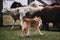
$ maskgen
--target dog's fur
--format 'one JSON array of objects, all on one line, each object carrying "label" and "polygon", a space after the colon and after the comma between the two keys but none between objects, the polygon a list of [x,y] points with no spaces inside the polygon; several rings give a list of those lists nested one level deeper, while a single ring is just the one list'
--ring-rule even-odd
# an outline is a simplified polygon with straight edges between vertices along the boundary
[{"label": "dog's fur", "polygon": [[22,29],[22,34],[21,32],[22,38],[24,34],[27,34],[28,37],[30,35],[29,31],[30,33],[30,28],[35,28],[37,32],[38,31],[41,35],[43,35],[40,30],[39,28],[42,23],[42,22],[41,18],[37,17],[33,17],[35,18],[23,18],[24,23]]}]

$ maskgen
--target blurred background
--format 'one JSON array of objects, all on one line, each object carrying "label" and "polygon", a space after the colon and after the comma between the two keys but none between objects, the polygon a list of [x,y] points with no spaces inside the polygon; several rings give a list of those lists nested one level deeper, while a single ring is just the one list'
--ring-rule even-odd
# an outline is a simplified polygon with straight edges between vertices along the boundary
[{"label": "blurred background", "polygon": [[[15,20],[11,17],[11,15],[6,15],[6,14],[2,13],[2,9],[6,8],[7,7],[10,8],[11,6],[14,2],[21,3],[23,6],[26,6],[29,5],[31,2],[35,1],[37,5],[39,5],[39,6],[44,6],[44,7],[49,6],[49,7],[52,6],[52,7],[56,5],[58,6],[60,5],[60,0],[0,0],[0,3],[1,5],[0,5],[0,26],[2,26],[2,25],[12,25],[12,23]],[[59,11],[60,10],[60,7],[59,8],[58,7],[53,9],[53,12],[51,12],[51,13],[54,13],[54,14],[50,14],[50,11],[47,11],[47,10],[42,11],[44,16],[46,16],[44,13],[49,13],[46,18],[44,17],[44,21],[46,21],[46,22],[44,22],[44,24],[43,24],[44,26],[48,26],[49,25],[49,27],[43,27],[43,28],[49,28],[50,27],[51,30],[53,28],[55,27],[55,28],[58,28],[60,30],[60,11]],[[16,21],[15,25],[18,25],[21,24],[19,23],[19,20]],[[51,19],[56,21],[55,21],[52,22]],[[46,20],[51,20],[47,22]],[[54,26],[54,27],[52,27],[50,25]],[[56,27],[56,24],[58,27]],[[53,22],[55,22],[54,24]],[[53,17],[53,16],[55,16]],[[45,20],[45,19],[47,19]],[[46,8],[47,9],[47,8]],[[55,9],[56,9],[56,10]],[[55,11],[54,11],[55,10]],[[51,18],[50,18],[51,17]],[[50,18],[50,19],[49,19]]]}]

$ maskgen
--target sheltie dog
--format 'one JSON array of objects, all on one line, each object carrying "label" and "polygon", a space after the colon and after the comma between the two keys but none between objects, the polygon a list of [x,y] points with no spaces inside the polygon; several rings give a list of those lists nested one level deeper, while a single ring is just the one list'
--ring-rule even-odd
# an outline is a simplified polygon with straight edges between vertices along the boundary
[{"label": "sheltie dog", "polygon": [[30,29],[32,28],[36,29],[37,33],[38,31],[40,35],[43,35],[43,33],[41,33],[40,28],[39,28],[41,24],[42,26],[42,19],[39,17],[35,17],[33,18],[23,18],[23,23],[21,35],[23,37],[24,34],[26,34],[26,36],[30,36]]}]

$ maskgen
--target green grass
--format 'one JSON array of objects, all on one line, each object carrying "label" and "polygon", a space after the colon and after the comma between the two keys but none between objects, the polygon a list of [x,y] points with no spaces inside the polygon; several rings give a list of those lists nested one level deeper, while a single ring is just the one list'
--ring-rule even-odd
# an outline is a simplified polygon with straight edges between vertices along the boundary
[{"label": "green grass", "polygon": [[48,31],[42,31],[42,32],[44,35],[43,36],[39,35],[40,34],[35,31],[31,31],[31,36],[29,37],[23,37],[23,39],[20,35],[21,31],[20,29],[15,29],[11,30],[7,28],[0,28],[0,40],[60,40],[60,32]]}]

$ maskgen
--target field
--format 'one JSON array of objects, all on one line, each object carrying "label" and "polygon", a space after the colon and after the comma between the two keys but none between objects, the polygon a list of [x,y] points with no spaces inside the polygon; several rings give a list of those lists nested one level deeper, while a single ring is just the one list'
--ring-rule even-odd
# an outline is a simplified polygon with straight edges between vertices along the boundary
[{"label": "field", "polygon": [[20,35],[21,31],[20,29],[14,29],[12,30],[8,28],[2,27],[0,27],[0,40],[60,40],[60,32],[55,31],[51,31],[41,30],[44,35],[43,36],[39,35],[40,34],[35,31],[31,31],[31,36],[29,37],[25,37],[24,35],[23,39]]}]

